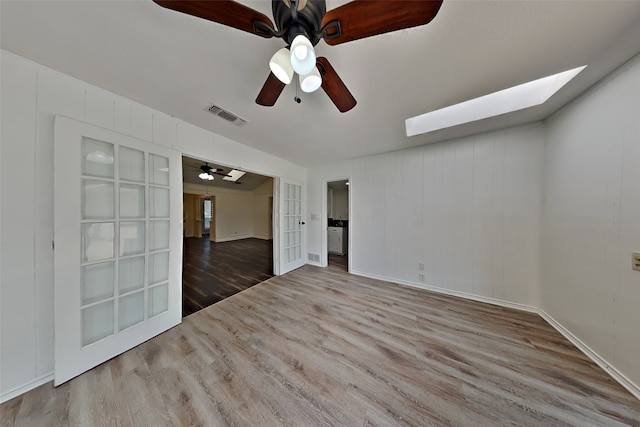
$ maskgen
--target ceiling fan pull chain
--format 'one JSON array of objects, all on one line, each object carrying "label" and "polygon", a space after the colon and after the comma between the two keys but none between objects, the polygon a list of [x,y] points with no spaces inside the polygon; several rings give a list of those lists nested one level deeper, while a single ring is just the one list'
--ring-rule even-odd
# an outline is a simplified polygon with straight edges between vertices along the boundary
[{"label": "ceiling fan pull chain", "polygon": [[298,83],[297,81],[296,88],[296,94],[294,98],[294,101],[299,104],[301,103],[301,98],[299,97],[300,79],[300,75],[297,75]]}]

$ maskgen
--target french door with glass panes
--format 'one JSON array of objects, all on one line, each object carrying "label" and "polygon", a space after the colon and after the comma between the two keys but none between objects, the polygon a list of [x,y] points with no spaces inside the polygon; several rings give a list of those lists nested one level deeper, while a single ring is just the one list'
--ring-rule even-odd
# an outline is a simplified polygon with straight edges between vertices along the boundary
[{"label": "french door with glass panes", "polygon": [[280,179],[280,188],[280,270],[279,274],[283,274],[298,268],[305,264],[305,260],[303,256],[304,240],[304,224],[302,212],[303,200],[302,184],[297,182],[284,179]]},{"label": "french door with glass panes", "polygon": [[181,320],[181,257],[182,249],[181,228],[182,212],[180,154],[172,150],[94,126],[61,117],[55,117],[54,199],[55,381],[58,385],[178,324]]}]

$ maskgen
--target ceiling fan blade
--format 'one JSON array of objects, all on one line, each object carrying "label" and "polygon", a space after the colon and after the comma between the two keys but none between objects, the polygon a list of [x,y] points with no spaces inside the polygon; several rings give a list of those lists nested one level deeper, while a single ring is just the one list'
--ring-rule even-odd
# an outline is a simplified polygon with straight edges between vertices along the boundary
[{"label": "ceiling fan blade", "polygon": [[343,113],[353,108],[357,103],[355,99],[328,60],[324,57],[318,57],[317,60],[318,69],[322,77],[322,87],[339,111]]},{"label": "ceiling fan blade", "polygon": [[265,15],[253,9],[231,0],[201,1],[203,0],[153,0],[154,2],[163,7],[212,21],[267,38],[273,37],[274,26],[271,20]]},{"label": "ceiling fan blade", "polygon": [[322,21],[321,28],[337,20],[340,24],[340,32],[334,24],[327,28],[327,34],[324,38],[326,43],[330,45],[335,45],[380,34],[427,24],[437,15],[443,0],[414,0],[401,2],[385,0],[355,0],[334,9],[327,11]]},{"label": "ceiling fan blade", "polygon": [[273,106],[286,85],[282,82],[272,73],[270,73],[261,90],[256,99],[256,103],[260,105],[267,106]]}]

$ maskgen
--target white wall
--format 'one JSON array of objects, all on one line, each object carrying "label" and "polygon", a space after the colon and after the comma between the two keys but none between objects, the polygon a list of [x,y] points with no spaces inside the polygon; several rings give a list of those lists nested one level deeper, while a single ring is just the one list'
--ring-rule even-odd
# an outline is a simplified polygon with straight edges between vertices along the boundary
[{"label": "white wall", "polygon": [[[326,207],[326,182],[350,177],[351,208],[350,213],[350,241],[351,270],[355,273],[423,287],[438,288],[454,294],[469,296],[482,300],[500,301],[527,309],[538,306],[541,171],[544,143],[544,126],[540,123],[528,125],[442,143],[310,169],[308,178],[309,212],[321,219]],[[308,221],[308,253],[323,254],[326,250],[323,235],[323,220]],[[424,264],[424,271],[419,271],[419,263]],[[425,276],[423,283],[418,277],[421,273]]]},{"label": "white wall", "polygon": [[216,198],[216,242],[221,242],[253,237],[253,196],[251,192],[241,192],[220,193]]},{"label": "white wall", "polygon": [[253,237],[267,240],[273,238],[272,223],[273,199],[273,180],[268,180],[255,189],[253,191],[253,200],[252,207],[253,215],[252,219],[253,223]]},{"label": "white wall", "polygon": [[332,194],[332,209],[334,211],[329,213],[329,217],[333,219],[345,220],[349,220],[349,204],[348,189],[333,189]]},{"label": "white wall", "polygon": [[175,149],[188,156],[209,159],[266,175],[306,181],[306,170],[289,162],[237,143],[174,118],[17,56],[6,51],[1,52],[1,129],[0,201],[2,208],[0,223],[1,240],[0,279],[0,401],[50,379],[53,368],[53,254],[51,246],[53,235],[53,123],[55,115],[62,115]]},{"label": "white wall", "polygon": [[271,214],[273,191],[273,179],[269,179],[252,191],[238,190],[187,183],[183,185],[183,192],[191,194],[207,194],[216,197],[215,241],[219,242],[249,238],[272,239]]},{"label": "white wall", "polygon": [[631,271],[631,251],[640,251],[640,56],[636,58],[578,100],[549,119],[544,174],[544,196],[542,222],[542,309],[600,357],[638,386],[640,382],[640,272]]}]

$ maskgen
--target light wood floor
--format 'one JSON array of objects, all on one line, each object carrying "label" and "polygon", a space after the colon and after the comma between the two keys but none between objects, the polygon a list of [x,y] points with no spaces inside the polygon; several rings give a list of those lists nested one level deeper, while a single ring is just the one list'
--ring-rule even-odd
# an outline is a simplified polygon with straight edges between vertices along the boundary
[{"label": "light wood floor", "polygon": [[350,275],[335,266],[325,269],[307,266],[284,276],[276,277],[224,300],[185,319],[181,325],[55,389],[47,384],[0,406],[3,426],[224,426],[320,426],[460,425],[579,426],[640,425],[640,402],[617,384],[537,315],[464,300]]}]

